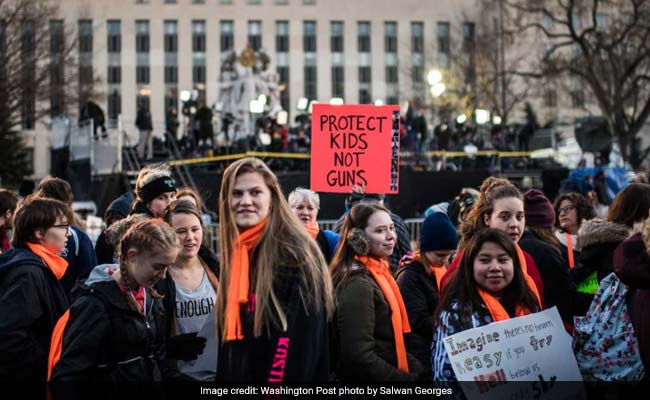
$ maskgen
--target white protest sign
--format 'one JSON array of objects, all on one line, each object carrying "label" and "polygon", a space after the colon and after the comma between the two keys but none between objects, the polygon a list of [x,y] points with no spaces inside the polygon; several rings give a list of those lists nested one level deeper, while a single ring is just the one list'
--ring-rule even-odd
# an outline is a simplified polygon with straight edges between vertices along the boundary
[{"label": "white protest sign", "polygon": [[[457,378],[468,399],[554,399],[568,398],[575,399],[584,397],[582,384],[566,385],[556,385],[557,382],[578,382],[582,380],[571,345],[572,338],[565,330],[557,309],[555,307],[541,312],[490,324],[485,326],[464,331],[444,338],[444,345]],[[526,384],[505,384],[513,381],[526,382]]]}]

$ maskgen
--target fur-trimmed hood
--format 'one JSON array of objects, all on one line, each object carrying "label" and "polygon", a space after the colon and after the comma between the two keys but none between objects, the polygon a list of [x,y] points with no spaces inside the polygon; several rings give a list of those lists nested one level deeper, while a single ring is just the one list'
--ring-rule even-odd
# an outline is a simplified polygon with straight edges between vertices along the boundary
[{"label": "fur-trimmed hood", "polygon": [[588,221],[584,221],[579,229],[577,241],[576,250],[581,251],[585,248],[591,246],[596,245],[623,242],[631,233],[631,229],[625,225],[614,223],[599,218],[595,218]]}]

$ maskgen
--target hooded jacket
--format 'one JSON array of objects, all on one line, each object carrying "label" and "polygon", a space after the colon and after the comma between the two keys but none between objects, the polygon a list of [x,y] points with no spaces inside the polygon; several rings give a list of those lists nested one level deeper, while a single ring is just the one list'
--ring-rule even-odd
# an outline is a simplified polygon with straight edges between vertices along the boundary
[{"label": "hooded jacket", "polygon": [[650,226],[648,226],[643,233],[636,233],[619,245],[616,249],[614,255],[614,261],[615,271],[621,281],[636,291],[632,304],[630,315],[638,342],[642,361],[645,369],[645,380],[650,379],[650,314],[648,310],[650,306],[650,255],[648,251],[650,244]]},{"label": "hooded jacket", "polygon": [[47,361],[50,345],[50,336],[57,321],[69,306],[61,286],[56,277],[43,260],[27,249],[14,248],[0,256],[0,381],[22,382],[20,381],[45,382],[47,369]]},{"label": "hooded jacket", "polygon": [[[95,398],[97,393],[86,393],[72,386],[69,382],[103,382],[101,395],[107,398],[115,398],[111,390],[120,391],[119,382],[154,382],[162,380],[158,363],[163,358],[165,337],[164,311],[162,302],[145,295],[145,315],[132,309],[126,297],[112,277],[108,270],[116,270],[118,265],[98,265],[91,273],[85,283],[77,287],[76,299],[70,309],[70,314],[63,337],[63,343],[60,358],[53,369],[50,385],[54,398]],[[83,389],[92,389],[86,385]]]},{"label": "hooded jacket", "polygon": [[336,292],[337,304],[333,324],[333,367],[338,377],[345,382],[371,382],[416,381],[422,371],[422,366],[417,359],[407,352],[409,369],[408,373],[398,369],[394,334],[391,319],[391,308],[379,286],[368,271],[355,263],[350,267],[352,271],[346,281],[340,284]]},{"label": "hooded jacket", "polygon": [[427,369],[430,376],[430,365],[431,346],[433,335],[434,313],[439,303],[439,295],[435,276],[420,262],[407,259],[397,272],[396,280],[403,298],[412,332],[409,337],[410,341],[410,351],[418,360],[424,369]]},{"label": "hooded jacket", "polygon": [[580,252],[576,257],[576,267],[570,271],[572,280],[578,285],[586,280],[593,272],[597,272],[597,278],[599,282],[606,276],[613,271],[613,255],[616,247],[626,239],[631,234],[631,229],[626,226],[596,218],[591,220],[583,222],[578,233],[577,248]]}]

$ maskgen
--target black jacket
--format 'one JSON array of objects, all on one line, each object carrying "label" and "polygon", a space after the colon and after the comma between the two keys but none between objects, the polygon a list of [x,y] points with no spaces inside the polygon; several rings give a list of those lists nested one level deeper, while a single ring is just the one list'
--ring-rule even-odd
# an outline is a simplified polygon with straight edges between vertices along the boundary
[{"label": "black jacket", "polygon": [[328,380],[329,352],[328,319],[324,309],[318,313],[308,313],[301,299],[299,287],[301,278],[300,273],[296,268],[278,267],[273,289],[283,310],[287,316],[288,328],[286,332],[282,332],[280,328],[272,326],[263,327],[261,336],[256,339],[253,335],[253,311],[251,307],[243,308],[241,314],[244,339],[223,342],[219,351],[217,374],[217,381],[231,383],[241,383],[318,382],[323,382]]},{"label": "black jacket", "polygon": [[590,306],[593,296],[578,292],[575,284],[570,278],[568,264],[561,254],[559,250],[544,241],[532,232],[525,231],[518,243],[522,249],[531,255],[537,265],[544,287],[544,305],[549,308],[556,306],[563,320],[573,326],[573,316],[583,316]]},{"label": "black jacket", "polygon": [[333,323],[334,369],[339,379],[346,382],[371,382],[414,381],[422,371],[421,363],[408,353],[409,374],[397,368],[397,355],[391,317],[391,309],[380,288],[367,270],[363,267],[354,266],[351,275],[337,289],[337,305]]},{"label": "black jacket", "polygon": [[631,229],[624,225],[605,221],[596,218],[583,223],[579,231],[576,247],[580,250],[580,254],[576,257],[576,267],[570,271],[572,280],[578,285],[586,280],[593,272],[597,273],[598,283],[606,276],[613,272],[613,257],[616,247],[626,239],[631,234]]},{"label": "black jacket", "polygon": [[[53,370],[50,388],[55,399],[84,398],[111,398],[123,388],[119,387],[121,382],[161,382],[159,363],[164,355],[165,332],[163,303],[146,295],[146,316],[132,309],[126,297],[120,290],[117,284],[106,271],[107,264],[95,268],[86,282],[76,288],[76,299],[70,309],[70,316],[65,329],[61,355]],[[86,393],[83,389],[93,389],[89,386],[77,387],[70,383],[101,382],[102,393]]]},{"label": "black jacket", "polygon": [[38,256],[26,249],[17,248],[0,255],[0,381],[9,381],[13,382],[28,381],[45,383],[51,334],[55,324],[69,306],[62,288],[55,275]]},{"label": "black jacket", "polygon": [[398,270],[396,279],[402,295],[407,312],[411,329],[409,350],[429,373],[426,375],[430,375],[431,364],[430,359],[433,334],[434,312],[439,303],[439,295],[435,276],[419,262],[414,260],[404,265]]}]

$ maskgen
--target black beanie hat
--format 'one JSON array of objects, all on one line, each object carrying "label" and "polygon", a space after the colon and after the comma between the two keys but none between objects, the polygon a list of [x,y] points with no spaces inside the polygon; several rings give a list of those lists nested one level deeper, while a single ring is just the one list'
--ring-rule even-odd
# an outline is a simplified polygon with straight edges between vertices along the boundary
[{"label": "black beanie hat", "polygon": [[423,252],[449,250],[456,250],[458,243],[458,236],[455,228],[449,218],[444,213],[436,212],[425,218],[420,234],[420,251]]}]

